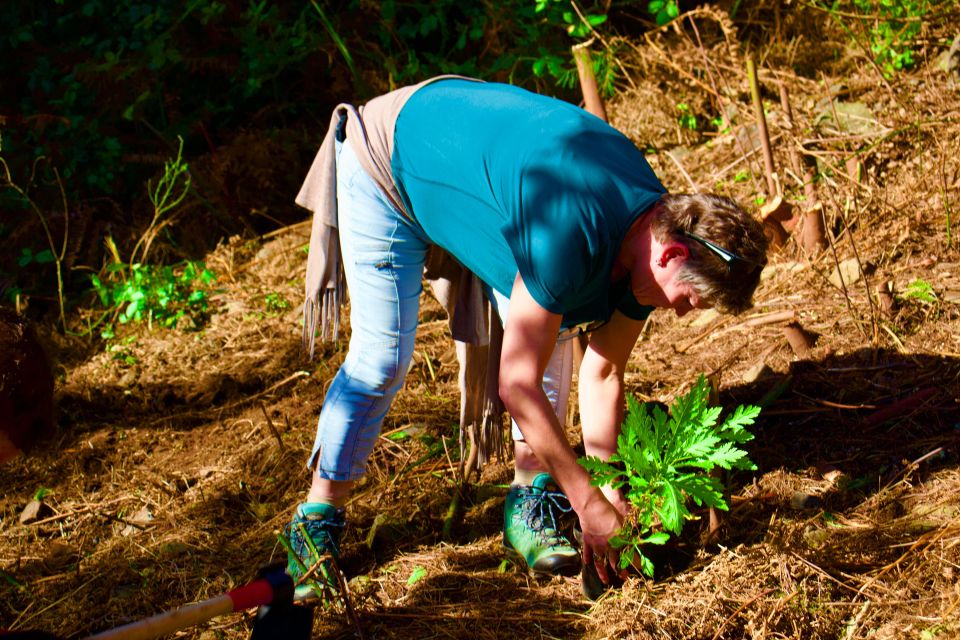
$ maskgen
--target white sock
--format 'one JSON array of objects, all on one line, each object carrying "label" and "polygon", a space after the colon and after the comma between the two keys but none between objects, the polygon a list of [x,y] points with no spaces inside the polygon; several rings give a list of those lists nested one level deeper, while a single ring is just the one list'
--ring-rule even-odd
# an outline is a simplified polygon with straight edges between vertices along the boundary
[{"label": "white sock", "polygon": [[512,483],[514,485],[521,485],[528,486],[533,484],[533,480],[540,474],[545,472],[543,470],[535,469],[523,469],[515,468],[515,474]]}]

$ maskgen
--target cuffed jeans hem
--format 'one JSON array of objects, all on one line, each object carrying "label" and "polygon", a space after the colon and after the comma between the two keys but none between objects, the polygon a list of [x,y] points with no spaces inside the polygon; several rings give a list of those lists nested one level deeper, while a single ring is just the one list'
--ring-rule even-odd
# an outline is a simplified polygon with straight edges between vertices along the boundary
[{"label": "cuffed jeans hem", "polygon": [[325,468],[321,466],[321,453],[322,443],[318,443],[316,449],[312,451],[308,459],[306,466],[309,471],[314,472],[322,479],[338,481],[349,481],[358,480],[366,474],[366,461],[369,456],[363,456],[362,460],[354,460],[352,464],[337,464],[336,460],[326,460],[326,464],[336,468]]},{"label": "cuffed jeans hem", "polygon": [[359,481],[363,476],[365,472],[358,473],[328,472],[319,468],[314,469],[314,471],[321,479],[332,481]]}]

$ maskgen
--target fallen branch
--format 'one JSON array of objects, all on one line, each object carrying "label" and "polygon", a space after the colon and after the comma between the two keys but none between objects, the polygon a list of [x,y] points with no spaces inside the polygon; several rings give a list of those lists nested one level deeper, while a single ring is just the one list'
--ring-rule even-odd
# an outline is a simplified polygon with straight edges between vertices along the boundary
[{"label": "fallen branch", "polygon": [[900,417],[913,411],[937,393],[937,389],[932,387],[928,387],[912,394],[881,409],[865,417],[863,422],[867,426],[877,426],[895,418]]},{"label": "fallen branch", "polygon": [[259,405],[264,416],[268,427],[277,442],[281,452],[286,452],[286,447],[278,430],[269,416],[265,403],[261,401]]},{"label": "fallen branch", "polygon": [[756,64],[753,58],[748,58],[747,63],[748,77],[759,136],[763,151],[764,164],[768,191],[768,201],[761,209],[761,219],[768,236],[774,246],[782,246],[788,239],[789,235],[783,225],[784,221],[792,219],[791,205],[784,200],[782,189],[775,169],[770,141],[758,81]]},{"label": "fallen branch", "polygon": [[785,310],[783,311],[771,312],[752,317],[737,326],[748,327],[752,327],[761,326],[769,324],[774,324],[780,322],[791,321],[796,319],[796,314],[795,310]]},{"label": "fallen branch", "polygon": [[797,322],[792,322],[783,328],[783,333],[791,347],[797,356],[801,358],[807,358],[816,341],[815,336],[806,330]]}]

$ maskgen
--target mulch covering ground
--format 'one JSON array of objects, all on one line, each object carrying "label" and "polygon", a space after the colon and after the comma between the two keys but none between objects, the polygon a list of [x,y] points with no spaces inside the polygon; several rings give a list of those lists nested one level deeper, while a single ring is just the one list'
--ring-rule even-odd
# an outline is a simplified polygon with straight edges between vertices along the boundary
[{"label": "mulch covering ground", "polygon": [[[960,89],[937,60],[957,21],[947,18],[927,24],[918,67],[885,80],[826,14],[800,4],[777,16],[758,5],[734,22],[718,10],[704,9],[643,39],[619,43],[626,77],[620,95],[608,105],[612,123],[650,152],[649,161],[671,191],[716,190],[750,204],[766,186],[742,52],[756,52],[776,167],[796,212],[808,205],[790,150],[816,161],[823,178],[816,184],[831,246],[808,256],[792,239],[772,253],[752,311],[735,318],[700,310],[682,318],[655,311],[634,351],[627,377],[628,391],[645,400],[671,401],[703,373],[713,377],[725,407],[773,398],[756,424],[748,450],[759,470],[727,476],[731,507],[714,539],[702,543],[706,518],[688,523],[683,536],[655,557],[659,571],[652,581],[635,576],[594,604],[582,598],[578,579],[533,580],[503,555],[500,544],[503,499],[511,474],[509,461],[491,462],[468,492],[462,517],[444,539],[443,522],[456,484],[458,399],[455,358],[442,310],[425,294],[415,360],[349,510],[341,564],[350,581],[353,618],[340,606],[317,609],[314,638],[426,638],[960,638],[960,307],[960,255],[955,225],[960,209]],[[214,311],[207,326],[190,332],[128,327],[105,352],[47,331],[57,356],[60,435],[49,449],[4,467],[0,480],[0,627],[33,628],[77,638],[226,591],[253,578],[258,567],[284,555],[276,539],[309,485],[305,463],[326,386],[345,353],[345,344],[321,346],[313,362],[301,355],[299,309],[309,227],[307,222],[261,238],[225,240],[206,260],[219,277]],[[253,613],[227,615],[179,634],[188,637],[227,639],[249,636]],[[678,125],[678,102],[699,114],[730,113],[732,130],[707,136]],[[49,490],[37,520],[21,525],[20,514],[40,486]],[[798,324],[813,344],[806,350],[791,347],[783,329]],[[779,99],[781,84],[791,98],[792,128]],[[895,304],[885,311],[877,291],[888,284]],[[918,281],[932,285],[932,296],[919,295]]]}]

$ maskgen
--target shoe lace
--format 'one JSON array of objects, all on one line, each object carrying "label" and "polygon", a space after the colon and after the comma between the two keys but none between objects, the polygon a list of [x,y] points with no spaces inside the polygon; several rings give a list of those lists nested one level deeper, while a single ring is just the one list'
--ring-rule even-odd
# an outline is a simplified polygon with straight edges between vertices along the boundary
[{"label": "shoe lace", "polygon": [[[344,528],[346,523],[342,519],[322,518],[298,518],[287,527],[287,536],[293,549],[299,557],[306,558],[313,554],[305,539],[307,535],[320,553],[329,552],[335,556],[339,555],[336,532]],[[314,563],[319,558],[313,558]]]},{"label": "shoe lace", "polygon": [[566,496],[561,492],[535,488],[520,488],[522,498],[519,516],[535,534],[543,538],[546,545],[552,548],[569,544],[568,540],[560,533],[557,518],[558,514],[570,513],[572,509]]}]

